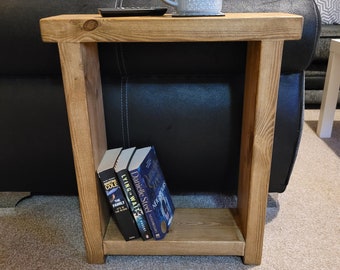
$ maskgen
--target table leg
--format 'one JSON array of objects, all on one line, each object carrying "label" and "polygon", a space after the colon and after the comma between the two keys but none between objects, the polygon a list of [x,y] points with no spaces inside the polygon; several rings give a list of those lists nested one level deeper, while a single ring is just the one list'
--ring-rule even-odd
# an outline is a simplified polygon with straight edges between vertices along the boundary
[{"label": "table leg", "polygon": [[242,131],[240,161],[240,166],[238,198],[238,211],[240,227],[245,239],[246,244],[245,248],[244,263],[249,264],[260,264],[261,262],[264,231],[269,181],[270,175],[276,113],[277,97],[280,75],[283,41],[255,41],[248,43],[247,63],[246,74]]},{"label": "table leg", "polygon": [[88,262],[93,263],[104,263],[104,257],[102,242],[109,216],[105,202],[102,198],[99,182],[96,177],[96,169],[107,147],[100,74],[97,45],[96,43],[59,43],[59,49],[63,78],[65,95],[70,129],[77,180],[78,189],[87,257]]},{"label": "table leg", "polygon": [[324,90],[322,98],[320,113],[319,119],[317,127],[317,133],[320,138],[327,138],[331,137],[332,130],[337,101],[338,100],[340,81],[340,40],[332,40],[331,43],[330,53],[325,80]]}]

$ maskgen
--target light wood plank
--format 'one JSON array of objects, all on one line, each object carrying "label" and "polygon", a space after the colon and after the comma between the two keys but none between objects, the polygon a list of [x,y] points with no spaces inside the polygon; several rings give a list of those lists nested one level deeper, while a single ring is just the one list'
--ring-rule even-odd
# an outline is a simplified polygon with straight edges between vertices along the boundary
[{"label": "light wood plank", "polygon": [[302,16],[283,13],[228,13],[223,16],[219,17],[200,17],[199,19],[192,17],[174,18],[170,16],[128,17],[119,17],[103,18],[99,15],[63,15],[41,19],[40,24],[43,41],[48,42],[183,42],[188,41],[192,42],[211,41],[259,40],[268,39],[299,39],[301,36],[301,31],[303,20]]},{"label": "light wood plank", "polygon": [[102,241],[109,215],[106,205],[101,198],[101,190],[96,177],[96,169],[107,147],[106,140],[106,132],[104,119],[102,95],[100,74],[96,43],[60,43],[59,48],[65,93],[74,159],[83,225],[84,235],[88,261],[94,263],[104,263],[104,257],[102,245]]},{"label": "light wood plank", "polygon": [[340,39],[333,39],[331,41],[329,57],[326,74],[323,92],[321,105],[319,118],[317,128],[317,133],[320,138],[330,138],[332,133],[333,124],[337,102],[339,93],[340,81]]},{"label": "light wood plank", "polygon": [[281,64],[283,41],[265,41],[261,42],[248,42],[248,49],[243,116],[241,146],[238,202],[238,206],[241,230],[245,238],[246,244],[245,251],[244,262],[248,264],[261,264],[263,239],[266,211],[268,188],[269,184],[273,144],[277,101]]},{"label": "light wood plank", "polygon": [[242,256],[244,253],[244,239],[229,209],[176,209],[175,216],[170,232],[164,239],[156,241],[152,239],[147,241],[140,240],[126,241],[124,240],[114,222],[111,219],[104,241],[104,250],[105,254],[120,255],[205,255],[235,255]]}]

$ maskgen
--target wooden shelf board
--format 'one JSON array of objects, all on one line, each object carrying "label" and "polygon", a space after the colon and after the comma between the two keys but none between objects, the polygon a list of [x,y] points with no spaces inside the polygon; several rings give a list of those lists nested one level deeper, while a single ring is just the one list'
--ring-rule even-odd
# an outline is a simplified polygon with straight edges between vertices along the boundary
[{"label": "wooden shelf board", "polygon": [[200,208],[184,209],[176,209],[174,220],[170,231],[164,239],[157,241],[153,239],[146,241],[140,239],[129,241],[125,241],[112,219],[110,220],[103,243],[104,251],[105,255],[233,255],[244,256],[245,241],[235,221],[230,209],[198,209]]},{"label": "wooden shelf board", "polygon": [[105,19],[98,14],[69,14],[40,19],[40,23],[42,37],[44,42],[185,42],[220,41],[282,39],[300,39],[303,20],[303,16],[285,13],[226,13],[225,16],[204,16],[197,19],[197,17],[187,17],[175,18],[170,15],[158,16],[107,17]]}]

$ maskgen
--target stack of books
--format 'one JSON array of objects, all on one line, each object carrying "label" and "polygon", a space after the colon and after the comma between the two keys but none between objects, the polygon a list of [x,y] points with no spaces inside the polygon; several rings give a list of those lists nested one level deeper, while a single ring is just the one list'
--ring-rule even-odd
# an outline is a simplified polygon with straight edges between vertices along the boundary
[{"label": "stack of books", "polygon": [[98,167],[97,172],[100,181],[113,211],[113,216],[125,240],[129,241],[141,237],[144,241],[153,238],[157,240],[163,239],[169,231],[174,215],[175,209],[167,186],[158,160],[153,146],[137,149],[134,147],[126,149],[118,148],[107,150],[104,155]]}]

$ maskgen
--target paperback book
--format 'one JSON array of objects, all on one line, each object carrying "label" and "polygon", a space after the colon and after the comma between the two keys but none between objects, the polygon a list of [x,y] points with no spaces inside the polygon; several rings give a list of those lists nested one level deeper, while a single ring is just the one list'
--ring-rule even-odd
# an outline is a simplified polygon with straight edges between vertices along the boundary
[{"label": "paperback book", "polygon": [[115,149],[107,150],[104,155],[98,167],[97,172],[98,176],[113,212],[113,216],[116,222],[118,227],[122,234],[125,240],[131,240],[139,238],[139,231],[137,228],[136,223],[130,212],[129,206],[121,188],[114,169],[114,165],[122,149],[123,148],[117,148]]},{"label": "paperback book", "polygon": [[153,146],[142,148],[135,151],[128,168],[131,178],[136,189],[145,214],[153,235],[154,239],[159,240],[164,238],[169,231],[174,215],[175,209],[158,160]]},{"label": "paperback book", "polygon": [[141,236],[143,240],[147,240],[152,238],[152,234],[148,223],[146,218],[138,196],[129,174],[128,167],[131,159],[134,154],[136,147],[126,149],[122,150],[114,166],[115,170],[123,191],[128,202],[132,215],[135,220]]}]

